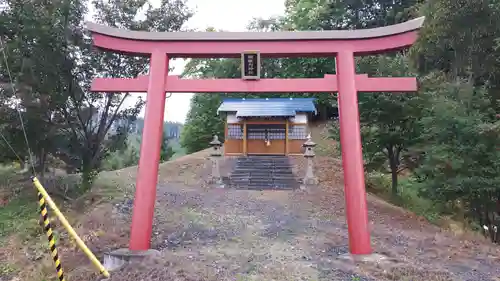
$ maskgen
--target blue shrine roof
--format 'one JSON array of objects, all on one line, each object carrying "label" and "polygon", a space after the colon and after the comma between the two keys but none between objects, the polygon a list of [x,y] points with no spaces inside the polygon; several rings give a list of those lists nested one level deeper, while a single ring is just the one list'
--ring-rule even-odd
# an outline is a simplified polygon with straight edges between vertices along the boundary
[{"label": "blue shrine roof", "polygon": [[273,116],[280,117],[287,117],[294,116],[300,112],[312,112],[317,113],[314,103],[315,98],[251,98],[247,99],[241,98],[229,98],[224,99],[217,112],[236,113],[236,117],[269,117]]}]

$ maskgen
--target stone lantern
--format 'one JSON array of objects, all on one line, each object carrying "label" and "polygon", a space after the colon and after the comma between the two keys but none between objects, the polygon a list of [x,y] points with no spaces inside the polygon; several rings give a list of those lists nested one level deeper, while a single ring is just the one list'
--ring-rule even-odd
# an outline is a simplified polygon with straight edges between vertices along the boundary
[{"label": "stone lantern", "polygon": [[210,143],[210,147],[211,146],[213,150],[212,151],[211,156],[222,156],[222,152],[221,150],[222,144],[219,140],[217,135],[215,135],[214,134],[213,139]]},{"label": "stone lantern", "polygon": [[213,140],[209,143],[212,148],[211,154],[210,154],[212,162],[212,172],[211,176],[210,183],[214,184],[219,188],[224,188],[224,186],[220,173],[220,167],[219,162],[221,158],[222,154],[222,144],[219,140],[217,135],[214,135]]},{"label": "stone lantern", "polygon": [[306,172],[305,176],[303,180],[303,188],[310,185],[314,185],[318,184],[318,180],[317,179],[314,175],[313,162],[313,160],[315,156],[314,148],[317,144],[312,141],[310,133],[307,138],[307,141],[302,145],[305,149],[304,156],[307,160],[307,165]]}]

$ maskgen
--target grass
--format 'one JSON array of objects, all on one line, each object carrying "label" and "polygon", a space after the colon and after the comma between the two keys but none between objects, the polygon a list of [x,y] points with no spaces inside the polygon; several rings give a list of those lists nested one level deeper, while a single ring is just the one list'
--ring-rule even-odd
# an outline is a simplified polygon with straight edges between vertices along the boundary
[{"label": "grass", "polygon": [[401,177],[398,184],[399,192],[397,197],[393,197],[391,190],[391,177],[389,174],[385,174],[378,172],[371,172],[366,174],[366,182],[367,190],[373,194],[391,203],[409,210],[417,215],[424,217],[430,222],[436,224],[440,221],[441,216],[441,212],[438,205],[434,202],[428,199],[420,197],[415,187],[415,184],[410,177],[405,178]]},{"label": "grass", "polygon": [[[17,275],[21,270],[25,269],[25,263],[19,262],[18,258],[26,258],[28,255],[23,248],[30,248],[31,250],[29,254],[30,258],[38,259],[46,253],[46,239],[44,249],[42,244],[43,240],[39,239],[43,234],[43,230],[39,223],[39,213],[37,195],[30,181],[18,173],[19,169],[13,166],[0,166],[0,197],[1,201],[0,210],[0,261],[0,280],[10,280],[10,277]],[[25,255],[18,255],[20,251]]]},{"label": "grass", "polygon": [[185,155],[186,155],[186,149],[181,146],[180,141],[179,139],[171,139],[169,142],[170,147],[173,149],[174,153],[170,160],[174,160]]},{"label": "grass", "polygon": [[10,201],[7,205],[3,207],[0,213],[0,238],[6,237],[14,233],[18,233],[19,235],[23,236],[24,240],[31,237],[36,236],[42,231],[38,223],[38,206],[35,194],[33,192],[31,200],[26,196],[16,198]]},{"label": "grass", "polygon": [[[53,280],[55,272],[48,248],[47,240],[39,221],[40,216],[36,190],[26,175],[19,174],[19,167],[9,166],[0,166],[0,280],[8,280],[17,275],[21,280],[32,281]],[[91,191],[82,194],[79,188],[80,178],[79,174],[71,175],[48,175],[42,183],[62,212],[76,231],[98,257],[109,248],[122,248],[128,240],[127,235],[129,228],[128,224],[117,219],[110,220],[114,203],[124,197],[133,197],[137,166],[127,168],[115,171],[106,171],[99,174]],[[94,269],[88,264],[82,265],[82,261],[86,260],[79,250],[75,248],[72,240],[56,218],[51,225],[57,238],[57,247],[60,252],[65,271],[71,275],[74,270],[76,275],[94,274]],[[195,221],[200,220],[200,214],[190,213],[186,216]],[[177,164],[164,163],[164,166],[179,168]],[[168,171],[176,175],[180,173],[169,168]],[[192,166],[188,165],[184,168],[191,170]],[[176,155],[181,157],[182,151]],[[205,155],[199,159],[206,159]],[[185,160],[189,162],[190,157]]]},{"label": "grass", "polygon": [[[431,223],[451,230],[456,234],[463,233],[470,229],[481,229],[473,223],[464,221],[464,217],[454,216],[450,216],[449,210],[444,206],[429,199],[419,196],[418,191],[418,184],[409,176],[400,175],[398,186],[399,192],[398,196],[393,196],[391,190],[391,175],[378,172],[368,172],[365,176],[367,191],[390,203],[408,210],[419,216],[424,218]],[[335,158],[340,158],[341,156],[338,143],[330,139],[328,129],[330,124],[326,123],[312,124],[311,133],[313,140],[317,143],[316,152],[318,156],[323,156]]]},{"label": "grass", "polygon": [[[55,274],[54,266],[50,256],[47,239],[40,223],[39,206],[37,198],[37,193],[27,176],[19,174],[17,167],[0,166],[0,280],[8,280],[17,275],[21,276],[21,280],[31,281],[54,280]],[[105,176],[98,178],[92,191],[82,194],[79,190],[80,175],[64,175],[59,176],[48,177],[42,183],[61,211],[79,234],[84,241],[88,240],[89,234],[82,230],[80,223],[85,220],[88,211],[104,203],[112,201],[124,194],[120,187],[122,183]],[[66,270],[82,262],[71,260],[71,256],[79,252],[72,249],[71,240],[57,219],[53,218],[54,214],[49,207],[49,214],[58,249],[62,253],[62,261]],[[71,255],[64,253],[70,251]]]},{"label": "grass", "polygon": [[22,181],[22,176],[18,175],[15,167],[11,166],[0,166],[0,199],[2,199],[2,205],[0,215],[0,240],[16,232],[23,240],[39,234],[40,230],[38,222],[38,204],[37,195],[29,181]]},{"label": "grass", "polygon": [[[399,182],[399,187],[400,193],[398,197],[394,197],[391,192],[391,175],[378,172],[370,172],[365,175],[366,185],[368,191],[386,201],[409,210],[414,213],[425,218],[432,223],[437,223],[441,220],[440,211],[436,203],[428,199],[423,198],[419,196],[414,183],[410,177],[400,177]],[[315,151],[318,156],[335,157],[340,157],[340,153],[337,143],[329,137],[329,123],[318,123],[312,125],[310,129],[312,138],[317,144]]]},{"label": "grass", "polygon": [[337,145],[333,140],[328,137],[328,130],[329,126],[328,123],[320,123],[311,125],[310,130],[311,136],[313,141],[317,143],[315,150],[318,156],[328,156],[338,154],[336,151]]},{"label": "grass", "polygon": [[10,276],[14,275],[18,273],[20,269],[15,265],[10,263],[4,262],[3,261],[0,265],[0,280],[2,280],[2,276]]}]

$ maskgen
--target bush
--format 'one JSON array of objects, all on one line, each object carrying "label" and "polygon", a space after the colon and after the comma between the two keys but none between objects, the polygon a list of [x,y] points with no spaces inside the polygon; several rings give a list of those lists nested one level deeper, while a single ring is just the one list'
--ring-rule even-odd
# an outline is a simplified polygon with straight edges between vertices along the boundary
[{"label": "bush", "polygon": [[416,214],[424,217],[431,222],[436,222],[443,209],[440,205],[428,199],[419,196],[418,192],[420,188],[420,184],[414,178],[410,177],[401,179],[399,186],[399,194],[396,198],[391,191],[391,175],[378,172],[371,172],[366,174],[366,182],[367,190],[372,193],[396,205],[400,206],[413,212]]},{"label": "bush", "polygon": [[125,150],[121,151],[117,151],[113,153],[104,161],[102,166],[103,170],[116,170],[132,166],[137,165],[139,160],[139,150],[132,146],[128,146]]},{"label": "bush", "polygon": [[437,222],[437,220],[443,212],[444,206],[427,198],[421,197],[419,193],[421,183],[419,183],[412,177],[402,179],[399,186],[400,190],[400,202],[401,206],[413,212],[418,215],[423,216],[431,222]]},{"label": "bush", "polygon": [[[141,144],[140,136],[134,135],[130,136],[124,149],[116,151],[110,154],[102,164],[102,169],[110,171],[138,165],[140,156],[140,142]],[[162,162],[170,160],[177,152],[174,148],[176,142],[164,136],[162,147],[160,153],[160,161]],[[181,150],[180,153],[184,153]],[[180,147],[178,144],[177,142],[177,146]]]},{"label": "bush", "polygon": [[367,190],[375,194],[386,194],[391,188],[391,183],[392,183],[390,175],[380,172],[376,171],[373,171],[366,174],[365,178]]}]

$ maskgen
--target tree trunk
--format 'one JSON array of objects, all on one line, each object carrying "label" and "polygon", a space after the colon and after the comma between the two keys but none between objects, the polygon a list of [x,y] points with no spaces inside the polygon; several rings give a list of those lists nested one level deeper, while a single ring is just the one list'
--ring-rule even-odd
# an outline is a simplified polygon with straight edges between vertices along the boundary
[{"label": "tree trunk", "polygon": [[37,170],[39,174],[38,176],[41,181],[43,181],[45,176],[46,166],[46,157],[47,155],[44,148],[42,148],[39,153],[38,160]]},{"label": "tree trunk", "polygon": [[29,169],[29,165],[27,161],[24,161],[20,160],[20,165],[21,173],[26,173]]},{"label": "tree trunk", "polygon": [[397,197],[398,193],[398,158],[398,154],[394,152],[394,147],[391,146],[388,150],[389,161],[392,179],[392,195]]},{"label": "tree trunk", "polygon": [[[100,158],[98,153],[101,153],[94,148],[89,148],[89,154],[87,157],[83,157],[82,162],[82,188],[83,192],[89,191],[93,186],[95,178],[97,177],[100,166]],[[95,155],[91,155],[91,151],[95,151]]]},{"label": "tree trunk", "polygon": [[91,190],[92,186],[93,186],[94,180],[97,174],[93,169],[89,167],[85,167],[82,172],[82,188],[81,188],[83,192],[87,192],[87,191]]},{"label": "tree trunk", "polygon": [[322,108],[322,112],[321,121],[325,122],[329,120],[328,119],[329,114],[327,105],[323,105]]}]

